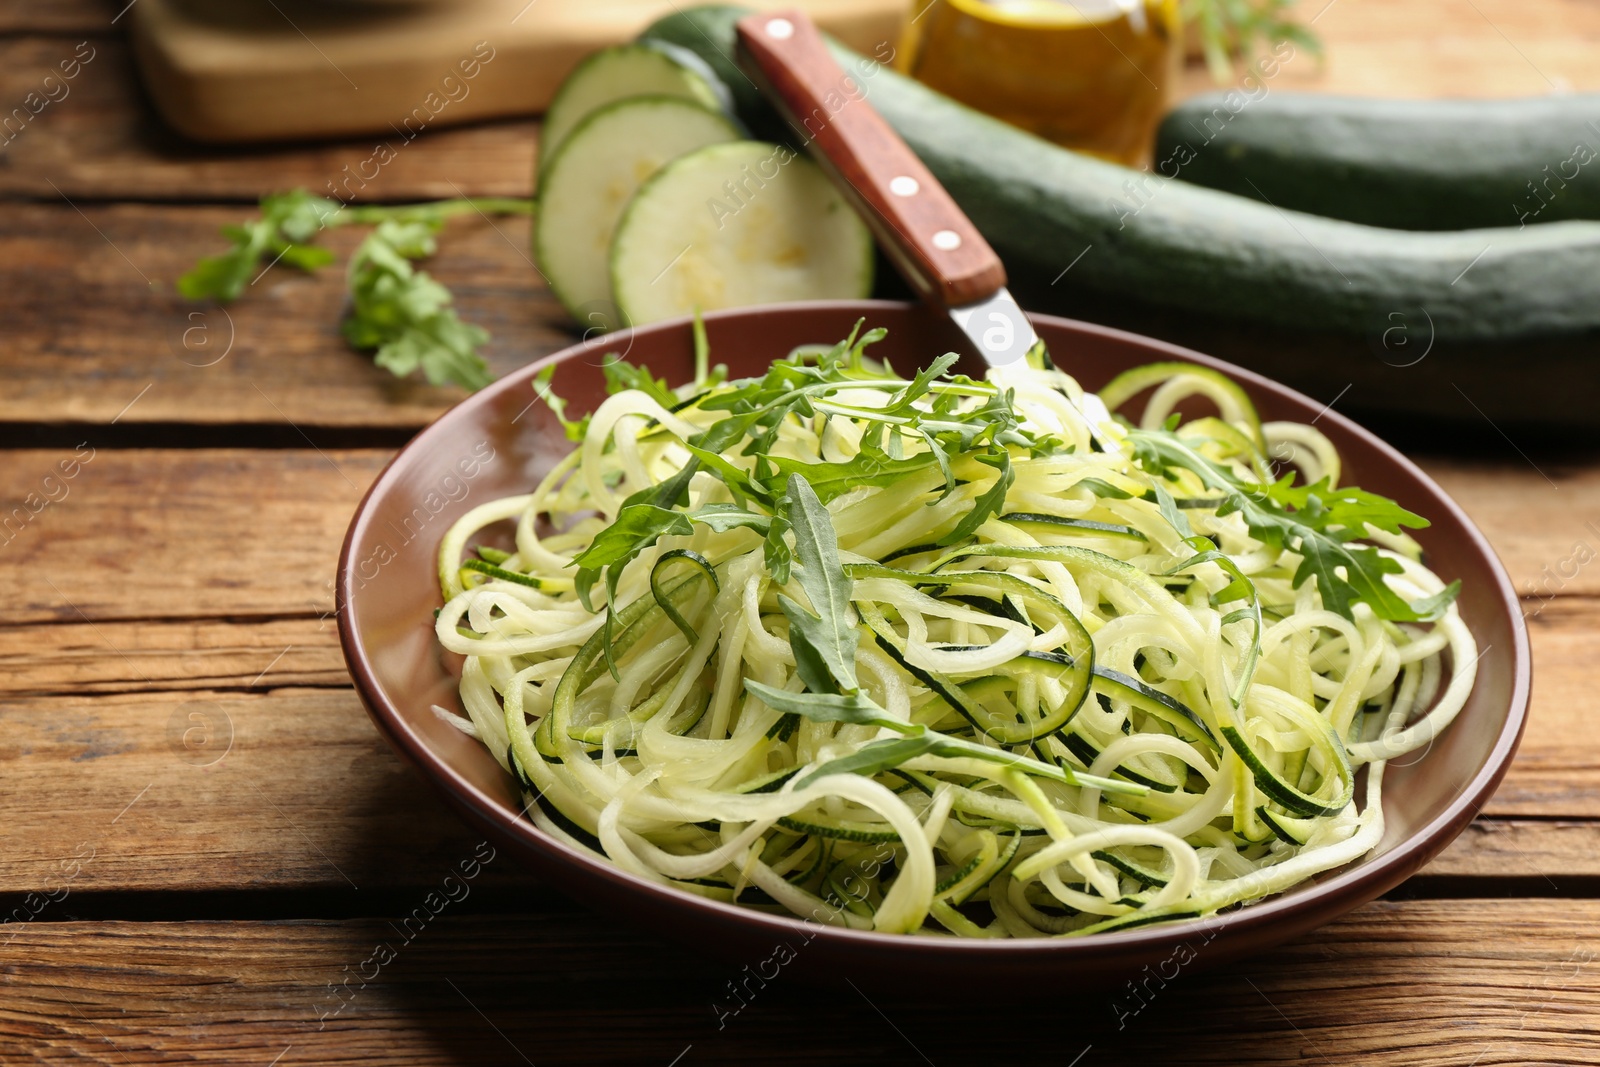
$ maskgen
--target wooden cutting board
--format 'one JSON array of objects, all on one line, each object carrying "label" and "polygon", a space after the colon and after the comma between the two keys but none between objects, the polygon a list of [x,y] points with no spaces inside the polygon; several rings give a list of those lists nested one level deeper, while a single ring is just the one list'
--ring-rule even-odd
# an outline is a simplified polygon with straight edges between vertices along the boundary
[{"label": "wooden cutting board", "polygon": [[[425,128],[541,111],[575,62],[597,48],[630,39],[653,20],[684,6],[667,0],[369,0],[139,0],[130,11],[136,52],[146,86],[161,115],[184,135],[206,142],[280,140],[397,132],[404,136]],[[802,7],[847,43],[867,51],[896,42],[908,0],[754,0],[757,8]]]}]

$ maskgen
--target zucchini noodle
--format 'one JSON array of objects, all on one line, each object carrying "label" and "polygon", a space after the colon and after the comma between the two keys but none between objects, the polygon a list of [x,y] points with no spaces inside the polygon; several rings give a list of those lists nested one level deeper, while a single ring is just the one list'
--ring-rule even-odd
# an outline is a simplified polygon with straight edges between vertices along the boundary
[{"label": "zucchini noodle", "polygon": [[577,446],[528,494],[474,508],[441,543],[439,644],[462,657],[461,714],[437,712],[482,742],[523,787],[529,819],[561,841],[595,850],[632,875],[706,897],[855,929],[982,938],[1072,936],[1207,915],[1280,892],[1366,854],[1382,836],[1385,762],[1426,749],[1462,708],[1473,685],[1477,651],[1446,587],[1402,528],[1427,523],[1384,498],[1339,486],[1339,453],[1313,425],[1260,422],[1247,395],[1224,375],[1174,362],[1128,371],[1099,394],[1113,413],[1148,395],[1141,419],[1086,417],[1102,408],[1042,357],[976,381],[951,373],[952,356],[907,379],[866,357],[878,332],[793,352],[762,377],[731,382],[707,368],[702,336],[696,380],[675,389],[620,361],[606,368],[612,395],[587,419],[566,425]]}]

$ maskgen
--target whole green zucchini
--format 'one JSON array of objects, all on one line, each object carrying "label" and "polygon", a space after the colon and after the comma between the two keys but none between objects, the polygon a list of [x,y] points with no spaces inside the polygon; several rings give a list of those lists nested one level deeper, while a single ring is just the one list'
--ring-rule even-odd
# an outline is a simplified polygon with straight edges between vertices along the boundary
[{"label": "whole green zucchini", "polygon": [[[1533,226],[1430,233],[1383,229],[1286,210],[1253,200],[1101,161],[1069,151],[983,115],[890,70],[873,59],[837,50],[850,81],[840,84],[839,108],[863,95],[911,145],[1000,254],[1030,309],[1092,315],[1096,301],[1133,301],[1159,315],[1175,312],[1221,322],[1264,324],[1295,332],[1386,339],[1398,321],[1427,325],[1429,342],[1497,342],[1582,335],[1600,330],[1600,222],[1570,221]],[[744,118],[755,128],[771,129],[772,115],[733,63],[733,25],[743,10],[717,6],[691,9],[660,20],[645,35],[692,49],[713,66],[733,90]],[[1118,324],[1141,325],[1120,314]]]},{"label": "whole green zucchini", "polygon": [[1159,172],[1188,182],[1270,202],[1280,207],[1378,226],[1415,230],[1443,230],[1524,225],[1571,219],[1600,219],[1600,93],[1501,100],[1393,100],[1282,93],[1253,97],[1234,91],[1205,94],[1181,103],[1168,114],[1157,133],[1154,160]]}]

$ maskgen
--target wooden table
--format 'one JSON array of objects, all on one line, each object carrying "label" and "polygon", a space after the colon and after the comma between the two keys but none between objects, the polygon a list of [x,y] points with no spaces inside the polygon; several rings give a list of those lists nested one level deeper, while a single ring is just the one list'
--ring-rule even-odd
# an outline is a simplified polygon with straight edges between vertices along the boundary
[{"label": "wooden table", "polygon": [[[1119,1032],[1111,991],[1048,1011],[1007,1011],[1007,990],[893,989],[771,987],[721,1025],[713,1007],[736,974],[571,904],[480,844],[384,746],[352,693],[337,647],[330,590],[337,547],[355,501],[393,450],[457,394],[394,380],[339,342],[339,283],[273,271],[230,311],[191,321],[169,285],[260,192],[324,181],[371,151],[364,142],[224,152],[184,144],[162,130],[142,102],[114,16],[125,0],[0,1],[0,111],[21,100],[84,41],[93,55],[64,99],[50,104],[0,149],[0,344],[0,499],[7,517],[32,494],[46,504],[0,535],[0,892],[11,920],[0,934],[0,1062],[316,1064],[571,1063],[983,1063],[1034,1050],[1050,1063],[1600,1064],[1600,752],[1594,672],[1600,644],[1600,478],[1600,459],[1515,446],[1482,425],[1468,454],[1422,460],[1486,530],[1527,598],[1537,670],[1535,714],[1515,766],[1482,817],[1447,853],[1399,892],[1265,958],[1171,983]],[[1317,19],[1331,57],[1286,72],[1294,84],[1367,92],[1503,94],[1600,87],[1600,9],[1578,0],[1333,0]],[[500,373],[568,342],[555,307],[524,260],[525,223],[454,222],[431,269],[456,291],[463,314],[494,332],[490,359]],[[372,191],[386,200],[527,193],[535,124],[512,122],[419,138],[385,169]],[[227,354],[203,367],[174,338],[198,324]],[[985,1022],[955,1026],[953,1006],[977,994]],[[478,875],[446,900],[446,876],[477,857]],[[408,942],[396,923],[421,907],[429,922]],[[376,975],[366,962],[381,942],[398,948]]]}]

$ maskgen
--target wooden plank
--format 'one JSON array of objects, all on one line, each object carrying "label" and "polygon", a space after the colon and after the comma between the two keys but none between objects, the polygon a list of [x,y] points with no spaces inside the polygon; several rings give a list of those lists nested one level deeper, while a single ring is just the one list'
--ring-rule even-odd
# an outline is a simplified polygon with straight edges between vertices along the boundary
[{"label": "wooden plank", "polygon": [[1595,701],[1594,666],[1600,659],[1600,606],[1588,598],[1558,598],[1545,606],[1530,626],[1534,671],[1533,706],[1520,751],[1504,783],[1484,810],[1498,816],[1551,815],[1600,817],[1600,791],[1595,778],[1600,769],[1600,737],[1593,728]]},{"label": "wooden plank", "polygon": [[[387,747],[351,691],[281,689],[269,695],[186,691],[71,699],[12,699],[0,701],[0,751],[7,753],[8,773],[0,778],[0,808],[6,811],[8,853],[0,893],[43,891],[59,880],[64,863],[76,863],[72,891],[124,890],[327,889],[360,901],[385,888],[431,882],[477,840]],[[528,883],[526,874],[504,863],[496,880]]]},{"label": "wooden plank", "polygon": [[[0,630],[0,664],[12,694],[63,689],[153,690],[144,696],[18,700],[9,705],[5,751],[30,754],[9,777],[21,797],[48,797],[48,803],[8,822],[8,837],[19,841],[12,873],[25,887],[50,862],[74,827],[100,827],[144,787],[192,769],[178,760],[165,729],[177,706],[219,687],[263,690],[287,684],[336,684],[340,672],[329,620],[331,567],[349,510],[384,458],[377,452],[103,452],[81,466],[66,495],[43,510],[5,546],[9,566],[0,569],[0,591],[18,624]],[[1600,652],[1600,602],[1561,596],[1533,620],[1537,701],[1521,753],[1487,814],[1514,818],[1600,819],[1597,754],[1588,720],[1593,688],[1587,669]],[[126,856],[126,870],[108,866],[107,887],[185,884],[197,876],[183,856],[203,856],[219,880],[233,876],[209,849],[226,840],[247,851],[245,874],[293,885],[326,884],[336,877],[299,838],[282,838],[310,858],[298,866],[273,853],[284,842],[259,835],[254,807],[232,813],[248,782],[228,792],[177,793],[175,803],[202,805],[162,822]],[[350,743],[379,744],[350,693],[341,690],[272,700],[223,694],[216,701],[242,700],[247,720],[284,733],[275,743],[285,752],[306,749],[300,738],[328,729],[336,707]],[[392,802],[397,764],[386,755],[361,764],[335,744],[272,770],[298,796],[312,796],[361,767],[354,793]],[[1524,829],[1501,849],[1529,857],[1519,871],[1532,876],[1588,869],[1592,838],[1582,833],[1551,835]],[[368,852],[346,809],[313,804],[295,819],[330,857],[354,847],[361,869],[382,867],[390,839],[377,833]],[[55,451],[12,452],[0,473],[0,500],[11,502],[40,487],[62,459]],[[1478,849],[1443,872],[1488,877],[1507,874],[1494,850]],[[205,832],[204,847],[173,849],[186,819]],[[81,789],[81,763],[94,760],[97,789]],[[71,720],[74,732],[50,734],[46,725]],[[398,807],[396,819],[421,818],[417,808]],[[425,793],[420,812],[437,811]]]},{"label": "wooden plank", "polygon": [[243,621],[210,619],[173,622],[56,622],[0,627],[0,695],[20,696],[101,694],[134,691],[224,690],[292,686],[345,687],[349,683],[331,610],[313,617]]},{"label": "wooden plank", "polygon": [[[1366,95],[1499,97],[1600,90],[1600,71],[1593,62],[1594,49],[1600,42],[1600,9],[1581,0],[1528,3],[1515,0],[1447,0],[1395,5],[1376,0],[1342,1],[1321,11],[1314,27],[1327,41],[1327,68],[1322,78],[1307,81],[1318,90]],[[1305,18],[1319,14],[1307,6]]]},{"label": "wooden plank", "polygon": [[[9,769],[0,779],[0,810],[6,811],[7,862],[0,870],[0,894],[37,890],[79,845],[94,851],[77,884],[87,890],[187,890],[232,887],[336,890],[414,885],[427,878],[440,857],[469,845],[471,835],[383,744],[351,689],[294,688],[341,674],[329,620],[313,618],[248,624],[223,621],[55,626],[66,636],[50,641],[32,626],[0,631],[0,673],[23,660],[30,642],[37,642],[50,662],[36,675],[52,683],[150,690],[90,696],[0,696],[0,747]],[[1507,784],[1487,808],[1486,817],[1426,871],[1433,893],[1438,879],[1546,882],[1523,887],[1539,893],[1570,892],[1600,875],[1600,746],[1581,722],[1584,704],[1562,702],[1559,689],[1552,704],[1541,703]],[[1599,641],[1589,617],[1582,633]]]},{"label": "wooden plank", "polygon": [[[11,623],[296,614],[317,615],[332,609],[332,572],[353,507],[387,457],[379,451],[93,451],[12,450],[0,468],[0,591]],[[73,478],[62,474],[77,462]]]},{"label": "wooden plank", "polygon": [[814,987],[783,971],[757,986],[737,1014],[726,990],[746,975],[737,964],[713,963],[586,914],[470,916],[471,896],[410,936],[389,921],[180,923],[31,922],[0,950],[9,995],[0,1017],[0,1043],[42,1062],[168,1063],[197,1058],[245,1062],[437,1065],[466,1063],[747,1064],[994,1062],[1000,1053],[1046,1052],[1053,1063],[1101,1067],[1144,1060],[1233,1065],[1371,1064],[1413,1067],[1591,1064],[1600,1020],[1600,969],[1593,962],[1600,933],[1600,901],[1463,901],[1374,904],[1286,947],[1212,973],[1202,972],[1204,946],[1144,986],[1141,1008],[1128,988],[1072,993],[1070,1016],[1038,1015],[1009,1000],[1005,1016],[951,1022],[952,998],[904,980],[893,988],[860,976],[828,975]]},{"label": "wooden plank", "polygon": [[[8,358],[0,367],[0,422],[186,422],[410,428],[430,421],[461,393],[395,379],[346,346],[337,333],[344,295],[335,271],[317,279],[275,269],[225,314],[150,294],[146,281],[169,280],[221,244],[215,229],[242,216],[243,210],[88,206],[85,219],[69,207],[15,207],[7,234],[0,236],[0,310],[10,324]],[[1423,458],[1423,464],[1490,534],[1525,595],[1600,594],[1600,569],[1586,565],[1600,554],[1600,464],[1538,456],[1529,462],[1509,443],[1495,459]],[[487,351],[497,374],[572,342],[560,312],[525,258],[526,220],[454,221],[430,270],[455,290],[462,314],[496,334]],[[328,243],[346,256],[359,235],[341,230]],[[85,304],[97,308],[94,317],[79,313]],[[191,330],[192,351],[180,341]]]},{"label": "wooden plank", "polygon": [[[346,299],[341,267],[365,231],[358,228],[334,230],[325,239],[342,264],[314,277],[282,268],[269,271],[235,305],[219,310],[179,299],[170,284],[200,258],[226,248],[218,228],[244,220],[252,209],[82,205],[82,213],[59,203],[13,206],[0,241],[0,314],[8,324],[7,359],[0,363],[0,422],[112,422],[257,423],[274,425],[420,427],[465,394],[457,388],[431,388],[417,379],[399,380],[347,345],[339,333]],[[524,218],[487,221],[474,216],[452,221],[427,269],[455,292],[459,314],[495,335],[484,352],[498,376],[574,341],[558,306],[528,259],[528,221]]]},{"label": "wooden plank", "polygon": [[1426,885],[1444,889],[1443,879],[1464,878],[1486,881],[1521,881],[1525,891],[1564,896],[1591,895],[1595,878],[1600,878],[1600,822],[1569,820],[1523,820],[1484,816],[1473,823],[1457,840],[1420,873]]},{"label": "wooden plank", "polygon": [[[78,620],[75,607],[98,619],[261,614],[315,614],[329,607],[331,570],[348,516],[388,453],[376,451],[95,450],[92,440],[83,448],[16,450],[0,470],[0,551],[19,566],[0,568],[0,593],[8,595],[9,621]],[[1566,670],[1574,688],[1584,684],[1577,667],[1595,652],[1584,628],[1600,626],[1595,607],[1582,599],[1600,594],[1600,565],[1565,565],[1564,560],[1600,558],[1600,539],[1582,517],[1600,514],[1600,465],[1557,472],[1559,490],[1515,467],[1426,459],[1424,464],[1481,524],[1518,586],[1531,596],[1523,602],[1537,634],[1547,621],[1563,635],[1540,664],[1540,684]],[[259,381],[263,397],[300,395],[290,372]],[[59,478],[59,466],[79,455],[92,456],[72,480]],[[133,407],[134,412],[158,403],[158,382]],[[31,516],[16,509],[66,493]],[[137,377],[129,377],[123,406],[141,391]],[[174,596],[174,579],[202,597]],[[138,559],[129,554],[130,535],[138,542]]]},{"label": "wooden plank", "polygon": [[[0,7],[0,32],[86,33],[97,55],[71,84],[69,96],[46,107],[7,151],[11,164],[0,175],[0,195],[56,196],[51,180],[71,197],[163,199],[250,198],[297,184],[319,189],[373,155],[370,139],[236,151],[201,148],[167,131],[131,86],[136,77],[124,41],[102,36],[118,6],[80,0],[44,5],[14,2]],[[1557,86],[1579,90],[1600,88],[1600,72],[1590,60],[1600,33],[1600,12],[1576,0],[1517,5],[1510,0],[1445,0],[1397,5],[1370,0],[1340,0],[1323,10],[1315,25],[1327,44],[1326,62],[1298,55],[1271,84],[1273,88],[1396,96],[1441,95],[1492,96],[1543,94]],[[431,133],[405,145],[362,194],[390,200],[456,196],[450,182],[476,195],[526,195],[530,186],[535,124],[515,122]],[[78,44],[64,37],[27,37],[0,42],[0,100],[21,102]],[[1202,67],[1187,70],[1181,90],[1185,95],[1213,87]]]},{"label": "wooden plank", "polygon": [[1528,614],[1535,614],[1551,598],[1562,595],[1600,595],[1600,547],[1600,464],[1589,458],[1560,459],[1542,455],[1530,459],[1518,454],[1517,446],[1507,443],[1494,459],[1463,459],[1428,456],[1416,460],[1455,499],[1490,539],[1522,596],[1529,599]]},{"label": "wooden plank", "polygon": [[[0,115],[25,102],[30,91],[56,99],[34,104],[5,131],[7,167],[0,171],[0,195],[14,197],[165,200],[255,200],[267,193],[300,186],[343,199],[400,201],[440,199],[461,195],[524,196],[530,195],[537,123],[527,119],[449,130],[425,130],[411,141],[402,136],[348,138],[330,142],[239,148],[200,146],[171,131],[149,110],[124,40],[91,36],[84,52],[72,37],[0,39]],[[75,57],[85,58],[75,77],[63,82],[61,64]],[[389,143],[389,153],[375,153],[379,142]]]}]

